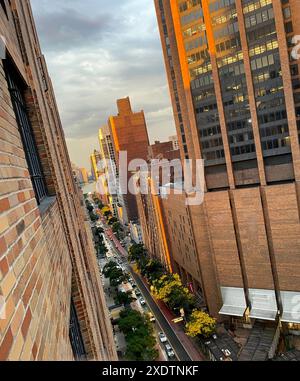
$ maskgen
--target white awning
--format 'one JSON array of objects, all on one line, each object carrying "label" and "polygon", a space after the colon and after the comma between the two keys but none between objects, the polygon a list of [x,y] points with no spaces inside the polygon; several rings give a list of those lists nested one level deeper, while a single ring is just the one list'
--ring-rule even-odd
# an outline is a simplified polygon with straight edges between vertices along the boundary
[{"label": "white awning", "polygon": [[249,289],[249,296],[251,304],[250,318],[254,318],[264,320],[275,321],[278,313],[278,309],[277,304],[275,291],[273,290],[253,289]]},{"label": "white awning", "polygon": [[242,288],[225,287],[221,287],[221,290],[223,302],[223,306],[219,313],[222,315],[232,316],[236,316],[240,317],[244,316],[245,311],[247,307],[246,302],[244,291]]},{"label": "white awning", "polygon": [[280,319],[284,322],[291,323],[300,324],[300,290],[299,292],[295,292],[281,291],[281,296],[283,308],[283,312],[282,319]]}]

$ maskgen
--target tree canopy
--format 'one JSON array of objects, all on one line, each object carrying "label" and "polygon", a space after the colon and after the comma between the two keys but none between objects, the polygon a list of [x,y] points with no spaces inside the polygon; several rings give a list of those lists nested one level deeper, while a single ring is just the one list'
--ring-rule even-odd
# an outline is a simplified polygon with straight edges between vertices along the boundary
[{"label": "tree canopy", "polygon": [[193,337],[201,337],[208,338],[214,334],[216,329],[216,320],[210,317],[209,315],[202,311],[196,310],[194,310],[190,317],[189,321],[186,325],[186,332],[188,336]]},{"label": "tree canopy", "polygon": [[130,262],[136,262],[139,270],[143,269],[147,264],[148,263],[148,259],[146,250],[143,244],[134,244],[130,247],[129,251],[129,255],[128,258]]},{"label": "tree canopy", "polygon": [[156,349],[156,340],[154,336],[154,330],[148,318],[139,312],[134,310],[128,309],[120,313],[120,318],[118,324],[120,331],[124,333],[126,340],[127,345],[126,356],[127,360],[138,361],[152,361],[156,360],[158,356],[158,352]]},{"label": "tree canopy", "polygon": [[182,282],[178,274],[166,274],[159,279],[153,282],[153,286],[152,289],[156,298],[165,302],[172,310],[176,312],[180,309],[183,308],[187,314],[195,307],[194,297],[187,288],[183,286]]},{"label": "tree canopy", "polygon": [[132,291],[127,291],[129,292],[118,292],[115,298],[116,305],[117,304],[121,304],[125,306],[129,306],[132,302],[136,300],[132,295]]},{"label": "tree canopy", "polygon": [[111,261],[105,265],[103,269],[103,273],[106,278],[109,278],[111,286],[116,287],[128,280],[128,276],[121,270],[115,262]]}]

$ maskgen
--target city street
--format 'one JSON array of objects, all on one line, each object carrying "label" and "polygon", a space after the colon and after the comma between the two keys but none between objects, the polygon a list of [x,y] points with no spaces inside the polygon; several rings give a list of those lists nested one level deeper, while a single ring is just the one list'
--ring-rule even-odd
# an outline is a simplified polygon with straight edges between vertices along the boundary
[{"label": "city street", "polygon": [[[130,273],[148,306],[156,319],[156,333],[163,332],[166,336],[168,341],[172,347],[179,361],[190,361],[201,360],[200,354],[195,352],[194,348],[189,347],[189,349],[183,344],[183,340],[177,336],[179,336],[177,331],[173,329],[172,325],[163,312],[162,309],[153,298],[151,294],[141,278],[135,273],[133,269],[128,263],[127,256],[128,258],[128,253],[122,246],[113,233],[110,227],[106,223],[105,219],[102,216],[100,224],[104,229],[106,239],[110,248],[108,255],[109,259],[117,259],[121,260],[123,264],[122,266],[126,271]],[[165,348],[160,342],[161,348]],[[190,344],[188,339],[186,343]]]},{"label": "city street", "polygon": [[[120,255],[114,245],[105,235],[105,241],[109,251],[107,254],[107,259],[102,259],[99,261],[101,269],[111,260],[123,262],[122,267],[124,271],[131,275],[130,269],[126,262],[125,258]],[[156,318],[154,325],[155,334],[157,341],[157,348],[159,352],[159,361],[177,361],[176,357],[169,359],[166,353],[165,346],[160,342],[159,337],[159,333],[163,331]],[[141,295],[143,294],[139,288],[133,289],[129,282],[128,284],[123,285],[125,291],[132,291],[133,295],[137,300],[131,304],[132,308],[142,313],[148,313],[152,312],[147,305],[142,306],[137,295],[134,293],[140,291]],[[108,307],[115,305],[111,297],[111,293],[108,286],[109,282],[105,279],[102,280],[105,285],[105,289],[104,287]],[[116,336],[116,341],[117,343],[121,340],[119,338],[120,334],[119,333],[117,338]]]}]

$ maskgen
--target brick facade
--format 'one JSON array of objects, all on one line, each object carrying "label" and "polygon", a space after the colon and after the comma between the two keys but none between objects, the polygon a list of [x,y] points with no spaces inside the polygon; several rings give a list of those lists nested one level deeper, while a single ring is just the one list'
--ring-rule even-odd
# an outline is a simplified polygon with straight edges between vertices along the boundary
[{"label": "brick facade", "polygon": [[[263,2],[248,1],[220,2],[201,1],[155,0],[156,9],[180,148],[182,158],[205,159],[205,195],[203,204],[185,209],[185,200],[173,195],[163,201],[163,208],[170,217],[166,224],[170,231],[171,257],[175,258],[184,281],[192,277],[201,285],[210,312],[217,317],[222,303],[221,288],[239,288],[245,295],[250,310],[249,290],[264,290],[266,295],[275,291],[278,309],[282,312],[281,294],[286,291],[292,294],[300,292],[299,276],[300,230],[299,153],[300,116],[299,105],[299,60],[292,60],[290,55],[293,48],[292,37],[299,34],[299,0],[282,1],[278,0]],[[258,86],[260,70],[260,59],[263,55],[272,53],[276,59],[274,63],[265,65],[264,69],[273,85],[272,70],[279,70],[278,81],[282,81],[282,86],[264,93],[270,84],[262,80],[262,91]],[[188,257],[192,249],[189,245],[190,233],[176,231],[174,224],[179,224],[177,213],[192,220],[194,241],[196,245],[200,275],[196,269],[196,256]],[[263,53],[265,33],[263,27],[268,24],[272,25],[273,46],[268,53]],[[230,92],[230,85],[244,88],[242,97],[237,103],[234,99],[235,91]],[[269,132],[267,128],[277,126],[279,121],[286,124],[286,133]],[[249,152],[249,140],[242,135],[250,128],[253,152]],[[276,120],[272,120],[272,114],[276,111],[283,113]],[[242,70],[235,72],[239,56]],[[233,37],[237,39],[236,47],[231,46]],[[233,138],[239,129],[240,140]],[[269,12],[269,19],[259,18]],[[274,147],[268,140],[272,138],[275,142]],[[272,106],[268,101],[279,102]],[[245,150],[238,151],[242,144]],[[222,148],[219,153],[215,145]]]},{"label": "brick facade", "polygon": [[48,196],[39,206],[37,203],[18,126],[13,108],[3,67],[5,61],[0,61],[0,260],[0,294],[5,300],[5,319],[0,320],[0,360],[74,360],[69,334],[71,297],[75,305],[87,359],[109,360],[116,359],[112,332],[105,304],[88,223],[84,213],[82,196],[75,184],[52,86],[39,45],[29,1],[14,0],[6,3],[8,18],[0,7],[0,34],[4,36],[7,42],[7,57],[15,66],[25,86],[24,95],[26,101],[27,111],[33,131],[47,187]]}]

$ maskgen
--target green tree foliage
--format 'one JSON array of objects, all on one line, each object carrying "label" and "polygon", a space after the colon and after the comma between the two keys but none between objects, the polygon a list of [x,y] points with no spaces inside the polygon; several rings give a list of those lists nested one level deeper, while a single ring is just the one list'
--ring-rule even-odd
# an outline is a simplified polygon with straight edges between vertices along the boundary
[{"label": "green tree foliage", "polygon": [[129,251],[129,255],[128,258],[130,262],[136,262],[139,269],[140,270],[144,270],[148,262],[147,254],[146,250],[142,244],[134,244],[130,247]]},{"label": "green tree foliage", "polygon": [[116,217],[112,217],[108,220],[108,224],[111,225],[115,224],[113,223],[118,223],[118,219]]},{"label": "green tree foliage", "polygon": [[103,235],[104,233],[104,232],[103,228],[99,227],[97,227],[96,232],[97,235],[102,238],[103,241],[102,233]]},{"label": "green tree foliage", "polygon": [[165,271],[163,267],[159,261],[158,260],[150,259],[145,264],[142,268],[141,271],[142,275],[146,277],[150,283],[151,284],[162,277],[165,273]]},{"label": "green tree foliage", "polygon": [[115,221],[112,225],[112,229],[114,233],[118,233],[122,228],[120,223],[117,221],[116,223]]},{"label": "green tree foliage", "polygon": [[127,275],[123,273],[122,269],[120,269],[116,263],[112,261],[110,261],[103,269],[103,273],[106,278],[109,278],[111,286],[113,287],[117,287],[124,282],[128,280],[128,276]]},{"label": "green tree foliage", "polygon": [[147,317],[142,315],[140,312],[129,309],[121,312],[120,317],[118,324],[120,331],[124,333],[126,340],[127,345],[126,356],[127,360],[138,361],[152,361],[156,360],[158,356],[158,352],[155,347],[156,347],[156,341],[154,335],[154,330]]},{"label": "green tree foliage", "polygon": [[194,338],[197,337],[201,337],[208,338],[214,334],[216,330],[216,320],[210,317],[209,315],[202,311],[196,310],[194,310],[186,326],[186,331],[187,335]]},{"label": "green tree foliage", "polygon": [[156,298],[165,302],[173,311],[178,312],[178,310],[183,308],[187,314],[194,308],[195,304],[193,295],[189,291],[186,287],[184,287],[178,274],[168,274],[161,277],[161,278],[153,282],[153,286],[152,289]]},{"label": "green tree foliage", "polygon": [[104,242],[103,236],[101,234],[99,237],[99,241],[97,245],[97,255],[98,259],[99,259],[104,256],[108,253],[108,250]]},{"label": "green tree foliage", "polygon": [[104,205],[100,199],[95,195],[94,194],[93,199],[95,203],[98,207],[100,210],[104,208]]},{"label": "green tree foliage", "polygon": [[90,212],[90,218],[92,222],[95,222],[99,220],[99,216],[94,213],[95,212]]},{"label": "green tree foliage", "polygon": [[132,302],[136,300],[136,299],[132,297],[132,292],[130,291],[128,292],[118,292],[115,298],[116,305],[117,304],[123,305],[125,306],[129,306]]},{"label": "green tree foliage", "polygon": [[109,218],[113,215],[112,214],[109,208],[106,207],[102,209],[102,214],[103,212],[104,217],[108,219]]}]

